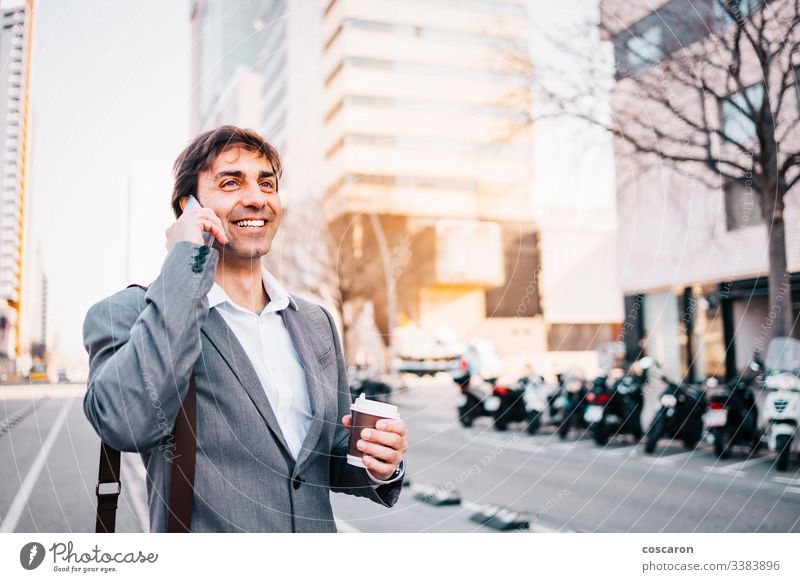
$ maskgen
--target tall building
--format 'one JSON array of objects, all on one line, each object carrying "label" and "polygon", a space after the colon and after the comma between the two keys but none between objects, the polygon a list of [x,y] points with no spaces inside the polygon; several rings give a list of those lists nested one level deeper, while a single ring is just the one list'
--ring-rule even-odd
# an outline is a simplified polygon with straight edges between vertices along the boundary
[{"label": "tall building", "polygon": [[[768,264],[768,222],[763,216],[752,188],[714,175],[720,186],[714,187],[697,170],[679,171],[668,162],[654,164],[620,141],[616,150],[617,163],[620,255],[624,260],[621,280],[626,304],[628,339],[634,352],[642,346],[664,364],[669,378],[701,380],[709,376],[732,376],[746,367],[755,349],[763,353],[769,337]],[[695,3],[687,13],[684,0],[603,0],[604,25],[614,49],[618,78],[611,97],[618,124],[632,105],[627,96],[645,81],[665,87],[664,91],[687,112],[686,117],[695,119],[698,78],[712,87],[708,63],[722,55],[724,70],[735,61],[717,35],[733,35],[734,20],[722,10],[717,0]],[[794,334],[800,338],[800,227],[800,210],[797,188],[785,196],[786,251],[788,264],[786,303],[792,305],[795,316]],[[704,111],[719,121],[719,129],[744,143],[754,128],[753,122],[731,113],[730,101],[721,102],[708,96]],[[665,120],[661,109],[644,97],[635,104],[637,115],[651,115],[665,148],[671,135],[680,135],[682,143],[691,144],[695,132],[686,129],[672,114]],[[782,127],[791,128],[782,144],[786,151],[797,151],[796,121],[799,102],[794,85],[787,94]],[[665,61],[693,54],[691,80],[676,81],[662,71]],[[782,22],[775,14],[793,3],[778,1],[765,2],[742,1],[737,7],[745,18],[753,10],[770,10],[767,21]],[[764,77],[755,58],[745,51],[742,68],[751,71],[756,88]],[[735,102],[737,94],[726,91],[725,97]],[[631,135],[637,136],[637,128],[623,127]]]},{"label": "tall building", "polygon": [[26,348],[22,340],[23,303],[26,297],[24,286],[26,258],[27,219],[26,215],[30,160],[29,104],[30,100],[30,54],[34,4],[33,0],[21,1],[3,0],[0,4],[0,17],[2,24],[0,35],[0,119],[4,143],[0,151],[0,166],[2,173],[2,188],[0,192],[0,372],[15,373],[16,361]]},{"label": "tall building", "polygon": [[[542,241],[533,205],[533,141],[530,45],[530,15],[527,0],[263,0],[256,10],[227,8],[224,2],[200,0],[193,4],[194,119],[197,131],[228,122],[254,127],[276,146],[286,161],[280,196],[289,211],[276,250],[266,258],[290,288],[343,307],[345,329],[351,333],[364,312],[374,314],[374,331],[386,339],[393,324],[452,329],[463,340],[477,335],[494,340],[504,355],[530,356],[564,340],[550,338],[539,285]],[[589,334],[581,349],[589,349],[596,334]],[[226,26],[239,33],[225,36]]]}]

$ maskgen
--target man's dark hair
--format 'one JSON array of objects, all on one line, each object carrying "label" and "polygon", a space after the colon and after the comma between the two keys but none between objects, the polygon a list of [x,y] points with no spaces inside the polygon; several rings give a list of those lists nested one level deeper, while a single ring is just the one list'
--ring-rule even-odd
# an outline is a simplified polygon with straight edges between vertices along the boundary
[{"label": "man's dark hair", "polygon": [[196,136],[179,155],[173,166],[174,183],[171,203],[176,219],[183,213],[180,204],[181,199],[190,195],[197,196],[198,177],[200,173],[209,169],[220,154],[234,147],[240,147],[248,151],[257,152],[271,163],[276,177],[276,188],[282,173],[282,163],[277,150],[253,130],[240,128],[230,125],[226,125]]}]

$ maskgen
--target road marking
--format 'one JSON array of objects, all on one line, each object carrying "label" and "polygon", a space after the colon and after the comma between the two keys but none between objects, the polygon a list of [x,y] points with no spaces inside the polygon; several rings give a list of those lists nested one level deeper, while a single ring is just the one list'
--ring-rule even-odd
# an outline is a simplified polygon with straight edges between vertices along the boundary
[{"label": "road marking", "polygon": [[754,465],[767,462],[773,462],[774,458],[767,456],[763,457],[753,458],[740,462],[723,466],[706,466],[702,468],[706,472],[734,476],[739,476],[744,474],[743,469],[751,467]]},{"label": "road marking", "polygon": [[8,432],[25,418],[36,410],[37,406],[40,406],[50,398],[46,396],[42,398],[34,400],[24,408],[18,411],[13,415],[0,422],[0,436],[2,436]]},{"label": "road marking", "polygon": [[800,494],[800,487],[794,487],[790,486],[785,488],[784,493],[791,493]]},{"label": "road marking", "polygon": [[55,442],[66,420],[69,411],[75,399],[66,400],[59,415],[52,426],[44,443],[23,481],[20,488],[11,504],[7,514],[0,525],[0,533],[10,533],[14,531],[23,512],[28,503],[29,496],[46,462],[47,457]]},{"label": "road marking", "polygon": [[642,456],[642,459],[648,463],[658,465],[675,465],[691,457],[696,451],[689,451],[670,455],[663,455],[654,457]]},{"label": "road marking", "polygon": [[348,522],[335,517],[335,524],[338,532],[343,533],[363,533],[363,532]]},{"label": "road marking", "polygon": [[715,473],[718,475],[728,475],[734,477],[739,477],[745,474],[744,469],[760,463],[771,463],[774,459],[771,457],[760,457],[753,459],[748,459],[739,463],[734,463],[731,465],[709,466],[702,467],[706,473]]},{"label": "road marking", "polygon": [[780,476],[772,476],[772,480],[779,483],[792,485],[796,485],[800,486],[800,478],[792,478]]},{"label": "road marking", "polygon": [[605,456],[616,457],[633,457],[638,455],[637,447],[632,448],[624,447],[625,448],[605,450],[601,449]]}]

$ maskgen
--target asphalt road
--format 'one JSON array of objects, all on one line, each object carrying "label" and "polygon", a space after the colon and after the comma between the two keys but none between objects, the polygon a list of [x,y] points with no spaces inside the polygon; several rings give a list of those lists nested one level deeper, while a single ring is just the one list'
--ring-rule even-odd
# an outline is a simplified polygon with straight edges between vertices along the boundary
[{"label": "asphalt road", "polygon": [[[718,461],[707,443],[690,452],[665,440],[652,456],[620,437],[601,449],[587,435],[562,442],[549,428],[534,437],[512,428],[500,434],[491,427],[488,419],[480,419],[471,429],[463,428],[456,422],[455,387],[445,381],[434,385],[417,385],[395,399],[409,428],[408,476],[412,486],[390,510],[360,499],[334,495],[334,509],[344,528],[350,531],[454,532],[491,531],[470,519],[479,505],[492,504],[528,514],[532,532],[570,531],[603,532],[800,532],[800,466],[795,455],[787,472],[779,473],[772,468],[773,454],[763,450],[751,457],[744,451],[736,451],[729,460]],[[414,491],[435,487],[458,492],[462,505],[435,507],[415,499]]]},{"label": "asphalt road", "polygon": [[[548,431],[532,437],[514,429],[498,434],[485,420],[466,430],[455,423],[455,388],[446,381],[419,383],[394,398],[409,428],[408,479],[412,486],[405,488],[395,508],[387,509],[366,500],[337,494],[331,496],[340,531],[456,532],[495,531],[469,518],[485,504],[504,506],[527,515],[531,532],[572,531],[630,532],[800,532],[800,464],[794,457],[789,472],[777,473],[772,467],[772,453],[762,452],[748,458],[744,452],[735,453],[730,460],[718,461],[706,444],[693,451],[664,445],[650,457],[626,441],[614,441],[602,449],[585,437],[563,442]],[[0,515],[2,531],[31,532],[94,532],[96,483],[99,440],[82,412],[83,385],[44,387],[0,387]],[[117,532],[148,531],[143,467],[137,455],[123,454],[123,490],[118,509]],[[434,486],[458,495],[462,503],[457,506],[435,506],[416,499],[414,494]]]},{"label": "asphalt road", "polygon": [[[100,440],[86,419],[82,409],[83,385],[62,385],[50,387],[0,386],[0,466],[2,470],[2,481],[0,485],[0,532],[91,532],[95,530],[96,508],[95,486],[97,482]],[[141,462],[135,454],[124,453],[122,468],[123,487],[118,506],[116,532],[139,532],[147,530],[146,493]]]}]

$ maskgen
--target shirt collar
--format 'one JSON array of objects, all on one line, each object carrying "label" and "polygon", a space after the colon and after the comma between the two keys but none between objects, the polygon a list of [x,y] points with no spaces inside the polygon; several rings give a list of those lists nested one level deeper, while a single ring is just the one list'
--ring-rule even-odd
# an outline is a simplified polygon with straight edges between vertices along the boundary
[{"label": "shirt collar", "polygon": [[[291,305],[297,312],[298,306],[295,300],[266,268],[262,267],[261,269],[264,288],[268,295],[269,301],[262,312],[276,312],[284,309]],[[243,308],[232,301],[221,286],[214,282],[207,295],[209,302],[209,309],[224,303],[229,303],[232,307],[247,311]]]}]

